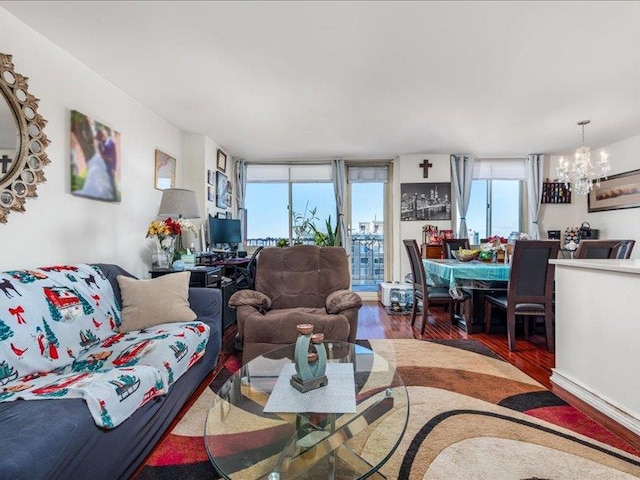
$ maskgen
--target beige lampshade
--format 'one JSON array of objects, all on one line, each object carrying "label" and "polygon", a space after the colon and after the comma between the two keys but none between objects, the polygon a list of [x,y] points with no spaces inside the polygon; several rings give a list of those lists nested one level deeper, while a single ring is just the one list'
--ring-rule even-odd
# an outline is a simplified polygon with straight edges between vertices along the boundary
[{"label": "beige lampshade", "polygon": [[200,218],[198,203],[195,192],[187,189],[172,188],[163,190],[163,194],[159,210],[158,217],[163,218],[173,217],[178,218],[182,217],[186,219],[195,218]]}]

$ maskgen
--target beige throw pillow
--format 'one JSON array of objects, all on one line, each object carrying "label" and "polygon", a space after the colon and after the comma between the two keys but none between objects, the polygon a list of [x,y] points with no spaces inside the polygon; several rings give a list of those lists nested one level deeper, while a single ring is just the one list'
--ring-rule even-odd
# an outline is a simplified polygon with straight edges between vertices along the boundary
[{"label": "beige throw pillow", "polygon": [[149,280],[139,280],[124,276],[116,276],[121,290],[122,306],[122,321],[119,330],[123,332],[142,329],[159,324],[173,322],[193,321],[198,316],[189,308],[188,297],[188,289],[190,278],[190,272],[181,272],[168,274]]}]

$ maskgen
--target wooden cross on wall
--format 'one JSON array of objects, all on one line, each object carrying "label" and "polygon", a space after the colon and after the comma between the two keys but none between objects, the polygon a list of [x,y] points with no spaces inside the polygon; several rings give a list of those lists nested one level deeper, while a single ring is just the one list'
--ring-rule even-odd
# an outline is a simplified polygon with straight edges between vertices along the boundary
[{"label": "wooden cross on wall", "polygon": [[434,165],[428,161],[430,160],[426,159],[420,164],[419,163],[419,167],[423,169],[423,178],[428,178],[429,176],[429,171],[428,173],[429,168],[433,166]]}]

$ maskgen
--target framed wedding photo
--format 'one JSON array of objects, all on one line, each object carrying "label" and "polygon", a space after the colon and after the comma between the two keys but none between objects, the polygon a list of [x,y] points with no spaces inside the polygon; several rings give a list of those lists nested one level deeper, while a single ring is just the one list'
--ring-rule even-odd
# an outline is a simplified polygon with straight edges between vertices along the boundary
[{"label": "framed wedding photo", "polygon": [[225,172],[226,170],[227,156],[221,149],[217,149],[217,169],[221,171],[221,172]]}]

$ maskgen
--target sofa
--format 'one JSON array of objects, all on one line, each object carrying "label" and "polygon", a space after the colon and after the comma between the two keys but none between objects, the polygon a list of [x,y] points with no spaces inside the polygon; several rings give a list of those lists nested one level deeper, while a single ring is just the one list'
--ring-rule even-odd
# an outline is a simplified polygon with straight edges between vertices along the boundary
[{"label": "sofa", "polygon": [[310,245],[296,245],[288,248],[268,247],[263,249],[258,256],[254,289],[246,289],[236,292],[229,300],[229,307],[237,309],[238,332],[236,345],[242,348],[242,362],[246,363],[267,351],[296,342],[298,324],[313,324],[315,333],[324,333],[325,339],[354,343],[357,335],[358,312],[362,305],[362,299],[350,289],[350,274],[348,257],[343,247],[322,247]]},{"label": "sofa", "polygon": [[[220,290],[189,287],[185,283],[185,309],[191,313],[184,320],[124,331],[126,317],[121,317],[131,290],[121,291],[121,281],[135,278],[119,266],[108,264],[80,264],[0,272],[0,435],[4,451],[0,458],[0,479],[79,478],[106,479],[129,478],[142,463],[196,389],[213,370],[220,350],[222,322]],[[34,306],[37,298],[51,311],[43,313]],[[56,398],[75,395],[79,398]]]}]

